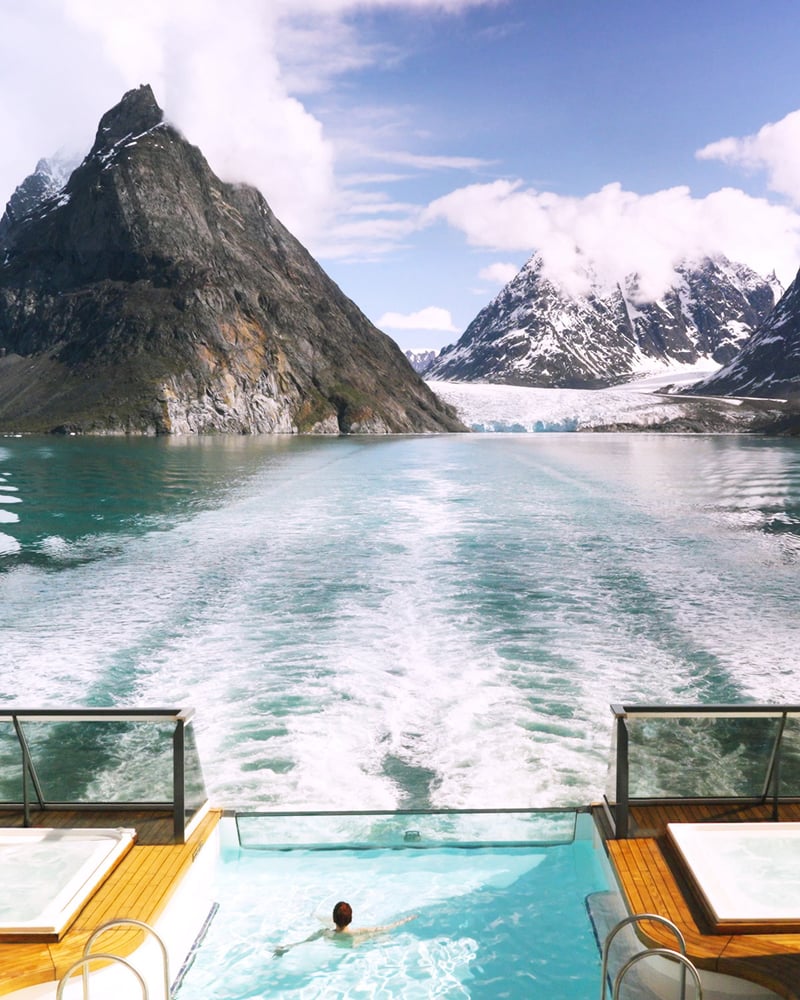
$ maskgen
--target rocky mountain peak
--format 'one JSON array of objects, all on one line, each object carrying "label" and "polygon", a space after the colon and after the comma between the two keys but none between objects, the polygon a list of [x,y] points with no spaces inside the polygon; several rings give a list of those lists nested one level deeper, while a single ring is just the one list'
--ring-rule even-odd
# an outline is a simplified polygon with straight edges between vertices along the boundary
[{"label": "rocky mountain peak", "polygon": [[449,406],[441,402],[412,369],[397,344],[371,324],[273,214],[263,196],[251,186],[226,184],[214,174],[201,152],[165,121],[149,85],[129,92],[101,120],[93,150],[72,173],[65,189],[14,220],[0,236],[0,429],[146,433],[409,433],[465,429]]},{"label": "rocky mountain peak", "polygon": [[118,104],[105,113],[100,120],[94,144],[89,155],[93,157],[100,157],[109,152],[125,138],[142,135],[164,122],[164,114],[157,101],[150,85],[146,84],[126,92]]}]

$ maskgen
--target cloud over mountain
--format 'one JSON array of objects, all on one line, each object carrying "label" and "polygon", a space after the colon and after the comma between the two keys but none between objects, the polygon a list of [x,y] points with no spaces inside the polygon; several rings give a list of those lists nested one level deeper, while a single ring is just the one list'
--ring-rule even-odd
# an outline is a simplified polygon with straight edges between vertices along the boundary
[{"label": "cloud over mountain", "polygon": [[[319,257],[336,263],[372,316],[391,310],[407,315],[435,300],[458,318],[474,276],[496,288],[484,253],[472,269],[441,268],[436,291],[408,278],[415,266],[427,276],[437,270],[428,264],[441,249],[435,228],[451,228],[442,245],[467,257],[463,242],[503,258],[540,251],[551,276],[580,293],[587,258],[608,283],[639,269],[642,295],[658,295],[669,285],[677,260],[721,253],[789,283],[800,261],[800,109],[750,135],[716,139],[715,117],[679,113],[697,127],[668,170],[661,171],[652,138],[631,127],[615,145],[616,152],[653,167],[652,190],[618,158],[577,154],[575,144],[587,103],[581,90],[573,110],[559,88],[574,78],[575,35],[563,35],[563,78],[550,66],[544,90],[531,86],[511,103],[505,90],[514,50],[526,54],[548,21],[517,0],[238,0],[233,6],[223,0],[28,0],[0,5],[0,64],[10,99],[0,104],[0,130],[5,141],[0,169],[0,206],[41,157],[89,146],[98,115],[125,90],[152,81],[170,121],[202,147],[216,174],[257,186],[284,221]],[[691,173],[698,160],[727,166],[732,174],[701,192]],[[603,10],[603,23],[624,47],[627,17]],[[766,184],[750,195],[739,188],[744,173],[763,174]],[[498,110],[512,104],[530,126],[530,136]],[[670,72],[694,63],[690,54],[669,52]],[[469,45],[487,70],[473,86]],[[567,159],[592,171],[568,178],[559,172]],[[610,126],[620,119],[617,90],[604,113]],[[620,65],[613,45],[596,54],[599,64]],[[364,263],[385,264],[387,279],[375,281],[378,268],[354,273]],[[565,158],[549,160],[540,151],[564,146]],[[659,120],[659,107],[647,107],[648,120]],[[480,102],[488,96],[495,102],[489,112]],[[526,61],[523,80],[536,75]],[[552,86],[554,101],[540,99]],[[558,25],[561,11],[548,18]]]},{"label": "cloud over mountain", "polygon": [[463,232],[471,246],[502,251],[538,249],[544,262],[544,273],[576,296],[588,291],[586,264],[590,263],[599,281],[611,287],[631,273],[639,274],[642,301],[658,298],[671,284],[679,260],[721,254],[744,262],[765,276],[774,269],[783,280],[791,279],[800,258],[800,216],[787,206],[773,204],[727,187],[701,198],[694,197],[688,187],[680,186],[645,195],[625,190],[616,182],[584,197],[570,197],[526,187],[519,181],[498,180],[490,183],[465,186],[432,202],[422,216],[427,225],[442,221]]}]

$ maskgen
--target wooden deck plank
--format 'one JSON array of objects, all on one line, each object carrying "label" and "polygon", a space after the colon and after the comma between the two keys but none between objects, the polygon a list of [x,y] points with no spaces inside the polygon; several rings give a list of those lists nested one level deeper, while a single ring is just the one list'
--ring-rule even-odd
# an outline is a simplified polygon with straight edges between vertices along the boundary
[{"label": "wooden deck plank", "polygon": [[[61,828],[99,828],[136,827],[140,844],[171,844],[173,839],[173,819],[171,811],[161,810],[134,810],[120,809],[96,811],[92,810],[48,810],[34,810],[31,815],[31,826],[38,828],[46,827]],[[19,828],[23,826],[23,815],[21,811],[0,810],[0,827],[10,827]]]},{"label": "wooden deck plank", "polygon": [[[84,906],[60,941],[51,943],[0,943],[0,996],[41,983],[55,981],[81,956],[87,939],[102,923],[122,917],[142,920],[151,924],[160,916],[184,873],[190,868],[199,847],[211,834],[221,815],[220,811],[212,809],[186,844],[142,843],[138,841]],[[134,927],[110,930],[99,939],[97,950],[109,950],[123,957],[129,956],[144,940],[144,932]],[[144,816],[151,834],[163,835],[164,823],[158,818],[161,834],[152,823],[152,814]],[[134,814],[128,812],[126,825],[138,828]],[[107,813],[93,825],[109,825]],[[84,820],[82,826],[91,825],[85,822],[86,813],[78,813]],[[56,825],[45,820],[40,826]],[[168,824],[171,837],[171,819]]]},{"label": "wooden deck plank", "polygon": [[[690,802],[677,804],[632,805],[630,811],[632,832],[634,836],[662,836],[666,831],[667,822],[749,822],[772,821],[773,815],[771,804],[752,803],[744,805],[725,803]],[[780,805],[779,820],[786,822],[800,822],[800,803],[786,803]]]}]

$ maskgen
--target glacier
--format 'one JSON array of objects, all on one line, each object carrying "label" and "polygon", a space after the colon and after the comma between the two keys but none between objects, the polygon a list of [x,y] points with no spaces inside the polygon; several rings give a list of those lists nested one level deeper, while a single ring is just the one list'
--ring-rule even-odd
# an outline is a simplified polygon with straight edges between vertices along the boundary
[{"label": "glacier", "polygon": [[[591,431],[621,427],[645,430],[658,430],[668,423],[695,416],[698,400],[691,396],[673,396],[672,390],[689,386],[712,374],[705,359],[704,364],[671,368],[613,388],[597,389],[554,389],[491,383],[426,380],[429,387],[446,402],[455,407],[461,420],[474,432],[508,432],[525,433]],[[736,420],[735,411],[742,405],[743,399],[714,397],[716,404],[730,410],[732,422]]]}]

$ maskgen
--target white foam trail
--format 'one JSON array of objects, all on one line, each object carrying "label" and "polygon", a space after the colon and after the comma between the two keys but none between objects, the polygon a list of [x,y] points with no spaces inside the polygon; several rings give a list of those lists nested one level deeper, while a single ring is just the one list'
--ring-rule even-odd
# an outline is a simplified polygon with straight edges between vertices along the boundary
[{"label": "white foam trail", "polygon": [[4,533],[0,532],[0,555],[5,555],[18,553],[21,547],[17,539]]},{"label": "white foam trail", "polygon": [[793,700],[797,568],[781,537],[733,527],[728,515],[744,516],[756,500],[792,509],[791,449],[703,439],[529,435],[499,438],[401,439],[383,442],[298,442],[286,456],[215,509],[191,516],[172,529],[137,537],[98,535],[74,543],[53,535],[39,543],[39,554],[68,565],[55,573],[22,565],[0,577],[0,609],[13,626],[0,648],[1,684],[30,702],[71,704],[91,697],[126,704],[194,704],[199,740],[213,797],[224,804],[320,808],[393,808],[417,794],[433,805],[489,807],[582,803],[602,793],[611,730],[610,701]]},{"label": "white foam trail", "polygon": [[57,535],[50,535],[40,540],[37,547],[41,553],[51,558],[59,560],[64,560],[69,558],[75,554],[76,550],[76,546],[72,545],[62,537]]}]

